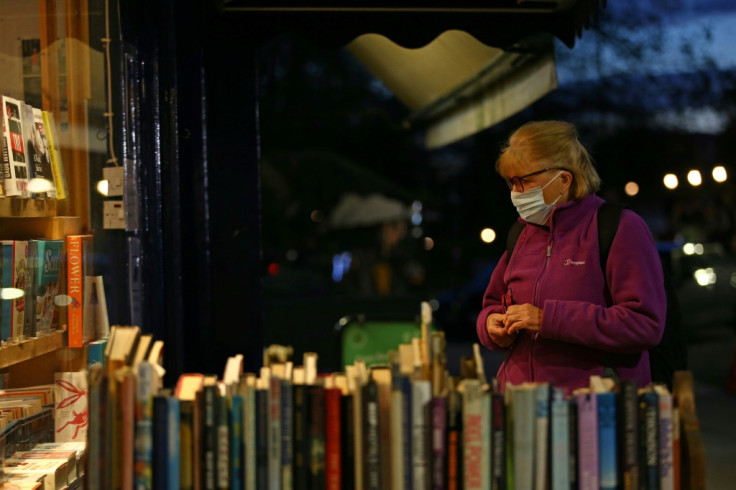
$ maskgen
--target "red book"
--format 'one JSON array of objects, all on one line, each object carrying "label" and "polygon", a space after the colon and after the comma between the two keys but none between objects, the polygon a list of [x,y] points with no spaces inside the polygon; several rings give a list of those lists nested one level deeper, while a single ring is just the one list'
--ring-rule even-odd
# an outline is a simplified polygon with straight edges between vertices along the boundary
[{"label": "red book", "polygon": [[341,399],[342,393],[339,388],[327,388],[325,392],[326,426],[325,454],[326,458],[326,488],[329,490],[339,490],[341,487],[341,429],[340,425],[341,417]]},{"label": "red book", "polygon": [[68,298],[67,313],[68,347],[82,347],[85,339],[84,330],[84,276],[92,275],[91,266],[91,251],[92,235],[68,235],[66,241],[67,296]]}]

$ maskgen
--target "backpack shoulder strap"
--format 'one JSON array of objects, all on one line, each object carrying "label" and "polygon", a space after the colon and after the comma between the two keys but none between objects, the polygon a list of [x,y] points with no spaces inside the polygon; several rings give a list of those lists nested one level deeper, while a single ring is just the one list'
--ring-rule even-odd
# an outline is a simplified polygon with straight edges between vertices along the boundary
[{"label": "backpack shoulder strap", "polygon": [[606,266],[608,257],[614,237],[617,231],[622,211],[626,206],[622,204],[606,201],[598,208],[598,237],[600,253],[600,265],[605,275]]},{"label": "backpack shoulder strap", "polygon": [[514,250],[517,241],[525,225],[525,224],[517,220],[511,226],[508,232],[507,239],[507,263],[509,262]]}]

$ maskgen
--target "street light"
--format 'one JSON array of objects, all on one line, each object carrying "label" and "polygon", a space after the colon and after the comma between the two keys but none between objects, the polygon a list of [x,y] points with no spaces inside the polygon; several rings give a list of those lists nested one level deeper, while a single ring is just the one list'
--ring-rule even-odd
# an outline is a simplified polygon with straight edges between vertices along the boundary
[{"label": "street light", "polygon": [[639,187],[637,183],[632,181],[627,183],[624,188],[625,193],[629,196],[633,196],[637,195],[639,191]]},{"label": "street light", "polygon": [[484,228],[481,232],[481,240],[486,243],[490,243],[494,241],[496,237],[496,233],[493,229],[489,228]]},{"label": "street light", "polygon": [[727,179],[727,172],[725,168],[725,167],[719,165],[719,166],[714,167],[712,171],[712,176],[715,181],[721,183],[726,181]]}]

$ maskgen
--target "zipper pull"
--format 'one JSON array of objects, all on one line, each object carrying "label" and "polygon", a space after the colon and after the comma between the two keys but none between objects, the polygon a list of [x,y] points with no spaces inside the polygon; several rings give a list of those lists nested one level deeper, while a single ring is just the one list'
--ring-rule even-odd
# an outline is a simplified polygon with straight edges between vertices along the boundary
[{"label": "zipper pull", "polygon": [[547,248],[547,258],[551,257],[551,252],[552,244],[549,244]]}]

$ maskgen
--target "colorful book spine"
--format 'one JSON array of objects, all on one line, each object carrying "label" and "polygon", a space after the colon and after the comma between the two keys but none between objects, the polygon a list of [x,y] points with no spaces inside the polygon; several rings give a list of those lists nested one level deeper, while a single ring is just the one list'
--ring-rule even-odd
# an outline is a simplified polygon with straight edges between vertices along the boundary
[{"label": "colorful book spine", "polygon": [[83,297],[84,277],[83,246],[83,239],[81,235],[68,235],[66,239],[67,275],[67,294],[69,303],[67,307],[68,343],[69,347],[83,347]]},{"label": "colorful book spine", "polygon": [[327,388],[325,392],[326,428],[325,448],[326,454],[326,488],[329,490],[338,490],[341,488],[342,480],[341,468],[342,464],[341,451],[341,442],[342,438],[341,429],[341,402],[342,394],[340,388]]},{"label": "colorful book spine", "polygon": [[244,400],[241,395],[236,394],[229,398],[230,408],[229,414],[230,418],[230,482],[231,488],[243,489],[243,419]]},{"label": "colorful book spine", "polygon": [[135,488],[151,488],[153,482],[152,478],[153,470],[152,464],[153,426],[153,405],[154,365],[146,361],[139,363],[137,370],[138,375],[136,395],[135,426],[135,451],[134,456]]},{"label": "colorful book spine", "polygon": [[3,311],[3,317],[4,331],[9,333],[8,339],[16,341],[23,339],[26,304],[25,296],[28,271],[28,241],[20,240],[3,240],[4,276],[9,277],[9,284],[3,284],[3,302],[10,311]]},{"label": "colorful book spine", "polygon": [[268,474],[269,470],[268,463],[268,408],[269,404],[268,397],[268,389],[265,387],[258,387],[255,394],[256,404],[256,488],[263,489],[268,487],[269,478]]},{"label": "colorful book spine", "polygon": [[55,301],[60,292],[60,275],[64,244],[63,240],[30,240],[29,245],[29,291],[27,295],[28,301],[27,317],[26,322],[28,326],[26,336],[34,336],[40,333],[47,333],[58,325],[59,316]]},{"label": "colorful book spine", "polygon": [[153,442],[153,488],[165,490],[180,490],[180,462],[179,458],[180,434],[180,416],[179,399],[172,395],[171,390],[162,390],[153,400],[154,437]]},{"label": "colorful book spine", "polygon": [[606,392],[602,393],[597,393],[598,427],[599,469],[599,485],[601,490],[615,490],[618,486],[618,456],[617,447],[616,394],[613,392]]},{"label": "colorful book spine", "polygon": [[[195,479],[194,471],[195,461],[195,454],[199,454],[195,449],[195,401],[187,399],[180,399],[180,452],[179,456],[180,460],[180,482],[181,490],[193,490]],[[148,487],[139,487],[143,489]]]},{"label": "colorful book spine", "polygon": [[203,423],[202,432],[203,438],[202,442],[203,446],[202,453],[203,460],[202,469],[202,488],[205,490],[215,490],[217,481],[216,473],[217,473],[216,461],[217,449],[217,435],[216,416],[217,410],[216,406],[217,388],[214,384],[208,384],[203,386],[202,390],[203,394]]},{"label": "colorful book spine", "polygon": [[599,457],[597,411],[597,399],[594,393],[580,393],[575,395],[577,403],[578,441],[578,482],[580,490],[599,490]]},{"label": "colorful book spine", "polygon": [[309,463],[310,457],[308,431],[309,409],[307,394],[307,386],[302,384],[293,384],[293,390],[294,418],[293,426],[294,434],[293,432],[294,444],[293,448],[294,466],[294,488],[298,490],[306,489],[308,480],[309,470]]}]

